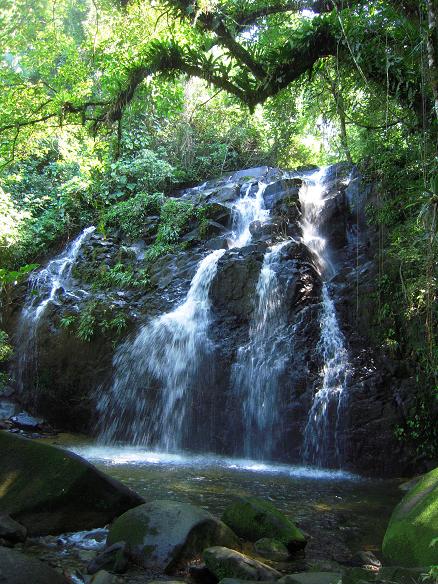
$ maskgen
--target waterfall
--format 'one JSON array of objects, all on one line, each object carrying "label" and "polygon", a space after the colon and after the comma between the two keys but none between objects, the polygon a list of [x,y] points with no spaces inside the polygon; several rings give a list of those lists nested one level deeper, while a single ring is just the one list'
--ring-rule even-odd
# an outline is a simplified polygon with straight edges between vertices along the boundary
[{"label": "waterfall", "polygon": [[37,351],[37,341],[38,329],[46,311],[51,304],[56,302],[57,295],[62,294],[75,298],[72,288],[72,270],[82,246],[95,230],[94,225],[85,229],[68,245],[64,251],[48,263],[46,267],[32,274],[29,279],[29,286],[24,305],[20,317],[16,339],[18,359],[17,358],[15,376],[18,389],[21,394],[25,389],[25,377],[36,373]]},{"label": "waterfall", "polygon": [[[109,390],[101,390],[98,405],[100,416],[99,436],[106,443],[121,439],[137,444],[153,444],[161,450],[172,451],[181,449],[184,441],[184,424],[191,400],[192,390],[204,373],[202,364],[207,362],[212,349],[208,334],[210,315],[209,289],[217,270],[217,263],[224,253],[224,249],[211,252],[199,264],[186,298],[175,310],[159,316],[142,327],[133,341],[127,341],[117,351],[113,361],[115,375]],[[259,182],[243,186],[242,195],[232,206],[233,225],[228,247],[241,248],[251,241],[250,225],[254,221],[266,221],[270,212],[265,210],[263,195],[266,184]]]},{"label": "waterfall", "polygon": [[278,400],[279,379],[284,370],[287,359],[284,349],[284,344],[287,339],[287,321],[284,301],[281,289],[275,269],[282,249],[290,241],[285,241],[270,247],[265,255],[256,290],[257,296],[256,305],[249,331],[249,340],[246,345],[239,348],[236,362],[232,374],[232,386],[235,393],[241,397],[243,405],[244,442],[245,456],[259,460],[269,459],[272,455],[279,436],[278,426],[280,419]]},{"label": "waterfall", "polygon": [[185,299],[175,310],[160,316],[142,327],[133,342],[126,342],[119,349],[114,358],[115,376],[109,393],[102,393],[98,406],[101,416],[101,439],[106,443],[122,438],[134,444],[156,444],[161,450],[170,451],[181,448],[183,426],[190,387],[195,383],[203,356],[207,356],[211,348],[207,333],[210,313],[209,289],[217,269],[217,263],[226,250],[215,250],[200,262]]},{"label": "waterfall", "polygon": [[255,196],[252,195],[253,183],[249,184],[244,192],[244,196],[239,198],[232,206],[233,222],[231,237],[229,243],[229,248],[241,248],[251,242],[251,235],[250,226],[255,221],[266,222],[269,218],[269,210],[265,209],[263,194],[268,185],[262,182],[258,182],[256,188]]},{"label": "waterfall", "polygon": [[335,275],[336,271],[330,257],[330,251],[326,239],[320,235],[320,228],[323,217],[325,191],[324,187],[325,169],[321,169],[309,177],[299,192],[303,211],[302,227],[303,231],[303,241],[314,254],[323,281],[322,294],[322,309],[320,319],[320,338],[317,346],[317,350],[323,362],[319,386],[314,396],[305,427],[302,454],[305,462],[321,466],[329,464],[331,460],[339,467],[342,462],[342,450],[339,437],[339,431],[347,394],[346,389],[349,373],[349,359],[344,336],[340,328],[334,303],[331,297],[327,280]]}]

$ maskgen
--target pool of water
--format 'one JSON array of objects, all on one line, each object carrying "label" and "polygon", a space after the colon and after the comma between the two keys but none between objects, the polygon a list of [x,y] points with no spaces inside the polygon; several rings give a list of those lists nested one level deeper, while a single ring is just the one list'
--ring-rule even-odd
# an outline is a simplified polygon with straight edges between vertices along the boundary
[{"label": "pool of water", "polygon": [[347,472],[226,458],[210,455],[173,454],[154,452],[139,448],[75,445],[68,448],[95,464],[102,470],[127,485],[148,500],[163,498],[185,501],[204,507],[217,516],[221,515],[225,507],[238,497],[244,495],[258,496],[269,500],[297,523],[310,537],[306,552],[306,558],[319,558],[346,561],[352,554],[361,549],[372,550],[378,554],[389,517],[401,494],[397,487],[397,482],[365,479]]},{"label": "pool of water", "polygon": [[[293,520],[310,538],[304,554],[297,556],[294,562],[283,567],[285,573],[307,569],[315,564],[327,566],[327,562],[347,562],[355,552],[364,549],[373,551],[379,557],[382,539],[392,510],[402,496],[397,481],[367,479],[346,472],[222,457],[211,455],[160,453],[132,447],[102,447],[83,440],[79,437],[61,435],[47,441],[77,453],[143,496],[145,500],[168,499],[189,502],[207,509],[220,518],[224,508],[240,496],[251,495],[269,500]],[[106,529],[97,529],[92,531],[38,539],[28,546],[29,552],[50,561],[71,574],[78,570],[83,573],[93,554],[104,546]],[[144,582],[145,573],[134,568],[121,578],[125,584]]]}]

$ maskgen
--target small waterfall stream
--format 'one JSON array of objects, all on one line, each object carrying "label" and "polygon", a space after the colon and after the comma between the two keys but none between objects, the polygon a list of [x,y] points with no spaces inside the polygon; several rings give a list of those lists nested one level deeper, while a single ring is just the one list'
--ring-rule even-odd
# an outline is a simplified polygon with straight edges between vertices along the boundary
[{"label": "small waterfall stream", "polygon": [[16,383],[20,393],[25,390],[25,378],[36,371],[37,355],[38,351],[37,344],[37,337],[38,329],[46,311],[51,303],[56,302],[57,295],[62,294],[76,298],[73,288],[72,270],[83,245],[95,230],[94,225],[85,229],[67,246],[65,250],[48,263],[46,267],[30,275],[28,290],[18,326],[17,336],[18,356],[16,367]]},{"label": "small waterfall stream", "polygon": [[[169,452],[179,450],[183,447],[184,423],[193,388],[205,374],[201,365],[207,361],[212,348],[208,335],[210,316],[209,290],[217,269],[218,262],[227,250],[221,249],[210,253],[199,264],[185,300],[174,310],[160,316],[143,326],[133,341],[128,341],[119,348],[113,360],[115,374],[109,391],[103,388],[99,400],[100,424],[99,435],[101,440],[106,443],[122,439],[134,444],[152,444],[160,449]],[[244,188],[242,195],[232,206],[233,222],[229,248],[241,248],[251,241],[250,225],[254,220],[265,221],[270,213],[264,209],[263,192],[267,185],[259,181],[255,186],[251,183]]]},{"label": "small waterfall stream", "polygon": [[[196,382],[202,360],[209,353],[210,343],[207,335],[210,312],[209,289],[217,268],[217,263],[226,250],[217,250],[209,254],[200,262],[184,302],[171,312],[162,315],[142,327],[133,342],[128,341],[120,347],[114,358],[115,376],[109,393],[103,392],[98,405],[101,415],[101,439],[106,443],[122,437],[135,444],[154,444],[165,452],[181,448],[182,432],[190,386]],[[151,404],[151,385],[156,387],[158,393]]]},{"label": "small waterfall stream", "polygon": [[326,239],[320,233],[325,191],[324,183],[325,177],[325,169],[321,169],[309,177],[299,192],[303,211],[302,227],[303,231],[303,241],[315,255],[323,282],[322,293],[322,313],[320,319],[320,338],[317,348],[323,362],[321,374],[320,386],[314,396],[305,427],[302,455],[305,462],[319,466],[326,466],[330,461],[330,452],[334,452],[334,464],[339,467],[342,462],[342,450],[339,438],[339,430],[346,398],[346,389],[349,373],[349,360],[345,338],[340,328],[334,303],[330,295],[328,280],[335,275],[336,271]]},{"label": "small waterfall stream", "polygon": [[279,438],[278,425],[281,413],[278,406],[278,398],[279,378],[283,372],[286,361],[284,344],[287,339],[287,323],[285,306],[281,288],[274,267],[278,261],[282,248],[290,242],[284,241],[269,248],[265,255],[256,290],[257,296],[256,305],[249,331],[249,340],[247,344],[239,348],[232,374],[233,391],[241,397],[243,405],[244,449],[244,456],[258,460],[268,460],[271,456]]}]

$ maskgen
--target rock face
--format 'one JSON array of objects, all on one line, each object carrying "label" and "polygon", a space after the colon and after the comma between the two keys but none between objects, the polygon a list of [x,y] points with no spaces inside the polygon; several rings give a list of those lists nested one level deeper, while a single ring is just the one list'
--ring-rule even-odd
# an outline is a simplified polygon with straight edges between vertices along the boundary
[{"label": "rock face", "polygon": [[78,456],[55,447],[33,441],[2,431],[0,435],[0,491],[3,495],[0,499],[0,512],[7,513],[27,528],[28,535],[43,535],[90,529],[99,526],[103,526],[115,517],[128,509],[141,503],[143,499],[115,480],[102,473]]},{"label": "rock face", "polygon": [[181,563],[190,561],[201,553],[204,548],[213,545],[225,545],[239,548],[240,545],[234,533],[224,524],[213,516],[207,511],[189,504],[166,500],[153,501],[132,509],[120,516],[113,524],[110,529],[106,545],[112,545],[120,541],[126,542],[130,547],[130,553],[135,562],[146,568],[157,569],[171,574]]},{"label": "rock face", "polygon": [[281,575],[278,571],[270,567],[263,563],[248,557],[241,553],[224,547],[216,546],[205,549],[203,553],[203,558],[208,569],[220,580],[227,578],[234,578],[246,580],[261,581],[273,581],[278,579]]},{"label": "rock face", "polygon": [[[186,408],[182,449],[238,456],[246,455],[242,438],[248,431],[243,422],[244,404],[234,382],[236,361],[250,338],[257,298],[257,288],[267,249],[286,239],[290,241],[281,251],[273,267],[285,305],[281,363],[275,400],[279,412],[273,431],[275,435],[270,459],[296,464],[303,462],[303,438],[314,395],[319,390],[324,363],[319,347],[322,311],[322,281],[313,255],[301,241],[303,210],[298,192],[311,171],[289,172],[275,168],[261,167],[239,171],[176,194],[180,199],[211,210],[203,235],[196,226],[183,236],[183,248],[163,255],[147,265],[151,285],[145,288],[109,288],[96,291],[91,284],[93,275],[122,261],[137,274],[145,268],[144,253],[154,240],[159,217],[150,215],[144,240],[131,242],[116,232],[104,238],[95,231],[83,244],[72,271],[74,295],[60,290],[47,308],[35,334],[39,359],[30,359],[19,400],[34,415],[42,416],[55,427],[94,434],[99,424],[96,392],[110,388],[115,377],[114,348],[130,342],[143,325],[175,308],[185,298],[200,261],[213,250],[226,249],[218,264],[209,292],[211,311],[207,340],[211,341],[208,357],[200,366],[198,378],[190,386],[190,405]],[[344,163],[327,169],[325,205],[320,218],[320,234],[327,239],[337,274],[327,284],[345,340],[351,367],[348,384],[348,399],[337,434],[344,445],[342,468],[366,474],[386,476],[423,472],[414,454],[394,438],[394,428],[408,420],[416,392],[414,375],[408,367],[374,346],[369,314],[375,309],[372,296],[376,283],[377,266],[373,259],[378,246],[376,234],[367,226],[365,208],[374,196],[372,189],[363,185],[357,171]],[[233,225],[233,206],[248,192],[254,194],[261,179],[267,185],[262,197],[270,216],[268,221],[253,221],[249,227],[252,240],[241,248],[228,249]],[[79,339],[65,324],[69,318],[82,314],[91,299],[100,303],[105,318],[102,326],[90,340]],[[19,299],[5,319],[5,326],[18,345]],[[152,403],[160,393],[154,379],[142,387]],[[121,333],[107,329],[116,314],[127,324]],[[326,466],[338,466],[333,448],[330,444]],[[130,428],[131,409],[119,414]],[[272,351],[279,351],[271,338]],[[153,435],[148,446],[156,446]],[[16,355],[23,354],[19,345]],[[382,457],[382,444],[387,445]]]},{"label": "rock face", "polygon": [[24,542],[26,538],[27,534],[27,530],[24,526],[19,523],[15,521],[8,515],[2,513],[0,516],[0,538],[12,543]]},{"label": "rock face", "polygon": [[384,539],[382,549],[386,561],[394,565],[409,567],[419,567],[432,565],[438,563],[438,549],[437,544],[431,545],[433,540],[438,537],[438,467],[424,476],[405,496],[393,512]]},{"label": "rock face", "polygon": [[66,579],[41,561],[28,557],[20,552],[0,546],[0,582],[3,584],[68,584]]},{"label": "rock face", "polygon": [[235,503],[226,509],[222,518],[225,523],[238,535],[242,538],[254,542],[263,538],[273,538],[285,546],[290,551],[304,548],[307,542],[303,533],[284,515],[270,502],[260,499],[252,497],[247,497]]}]

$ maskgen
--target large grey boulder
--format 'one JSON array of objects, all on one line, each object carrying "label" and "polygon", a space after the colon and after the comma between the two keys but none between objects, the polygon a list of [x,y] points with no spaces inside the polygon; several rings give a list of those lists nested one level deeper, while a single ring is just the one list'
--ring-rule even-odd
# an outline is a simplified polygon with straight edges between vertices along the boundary
[{"label": "large grey boulder", "polygon": [[232,578],[257,581],[274,581],[280,578],[281,574],[276,570],[267,565],[234,550],[219,546],[214,546],[204,550],[203,557],[207,568],[211,572],[220,580],[227,578]]},{"label": "large grey boulder", "polygon": [[92,465],[80,457],[62,449],[1,431],[0,440],[0,512],[6,513],[27,528],[28,535],[44,535],[86,530],[105,525],[114,518],[130,508],[138,505],[144,501],[141,497],[117,481],[99,471]]},{"label": "large grey boulder", "polygon": [[61,575],[39,560],[29,557],[18,551],[0,546],[0,584],[67,584],[67,580]]},{"label": "large grey boulder", "polygon": [[231,547],[240,547],[239,541],[233,532],[223,523],[205,510],[187,503],[168,500],[157,500],[139,506],[126,512],[117,519],[110,528],[107,540],[107,546],[122,541],[126,542],[130,547],[130,553],[133,560],[140,565],[146,568],[157,569],[170,573],[180,565],[193,559],[199,555],[205,547],[216,545],[225,545]]}]

